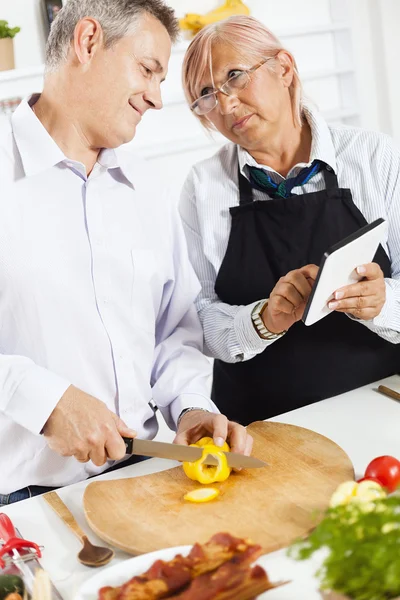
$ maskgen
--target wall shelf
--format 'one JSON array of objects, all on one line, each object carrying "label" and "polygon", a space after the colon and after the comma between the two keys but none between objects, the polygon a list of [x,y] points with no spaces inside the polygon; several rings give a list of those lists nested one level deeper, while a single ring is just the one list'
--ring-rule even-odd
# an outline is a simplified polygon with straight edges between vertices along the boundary
[{"label": "wall shelf", "polygon": [[23,68],[4,71],[0,71],[0,84],[4,82],[8,82],[15,81],[21,79],[26,79],[35,78],[39,76],[43,76],[44,70],[44,64],[39,66],[27,67]]}]

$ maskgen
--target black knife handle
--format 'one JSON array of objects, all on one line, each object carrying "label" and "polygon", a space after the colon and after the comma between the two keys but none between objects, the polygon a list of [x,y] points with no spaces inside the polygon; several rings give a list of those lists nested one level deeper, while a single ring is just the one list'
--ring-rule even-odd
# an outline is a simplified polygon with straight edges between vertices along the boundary
[{"label": "black knife handle", "polygon": [[125,444],[126,450],[126,454],[132,454],[133,450],[133,444],[134,438],[132,438],[122,437],[123,440]]}]

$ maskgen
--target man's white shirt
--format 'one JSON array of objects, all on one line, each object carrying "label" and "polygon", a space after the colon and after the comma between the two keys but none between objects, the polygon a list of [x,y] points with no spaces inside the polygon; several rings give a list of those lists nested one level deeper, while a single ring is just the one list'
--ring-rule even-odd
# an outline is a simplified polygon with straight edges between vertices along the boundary
[{"label": "man's white shirt", "polygon": [[193,405],[218,412],[208,397],[209,361],[202,354],[202,331],[194,304],[200,286],[188,259],[186,245],[178,213],[157,173],[127,150],[103,150],[90,176],[86,177],[85,166],[66,157],[33,113],[28,101],[23,101],[11,118],[0,125],[0,362],[0,493],[7,494],[28,485],[59,486],[82,480],[107,468],[62,457],[49,449],[40,431],[62,395],[71,384],[103,401],[143,438],[153,438],[157,430],[157,422],[150,401],[158,406],[170,427],[174,427],[182,410]]}]

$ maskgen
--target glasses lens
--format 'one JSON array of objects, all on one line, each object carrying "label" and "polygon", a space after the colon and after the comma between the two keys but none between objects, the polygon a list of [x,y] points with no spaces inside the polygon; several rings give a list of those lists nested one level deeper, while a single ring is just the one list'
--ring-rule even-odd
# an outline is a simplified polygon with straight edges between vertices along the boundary
[{"label": "glasses lens", "polygon": [[214,94],[211,94],[201,97],[195,102],[193,106],[193,110],[196,114],[201,115],[206,114],[215,108],[217,104],[216,95]]},{"label": "glasses lens", "polygon": [[245,88],[248,84],[250,79],[247,72],[243,71],[229,78],[227,82],[222,86],[221,90],[228,93],[234,93]]}]

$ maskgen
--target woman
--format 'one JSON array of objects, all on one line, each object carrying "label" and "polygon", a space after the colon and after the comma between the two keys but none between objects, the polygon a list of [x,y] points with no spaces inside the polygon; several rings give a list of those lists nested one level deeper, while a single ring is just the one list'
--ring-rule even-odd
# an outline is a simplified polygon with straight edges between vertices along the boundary
[{"label": "woman", "polygon": [[[207,129],[220,131],[229,141],[216,155],[194,166],[184,186],[181,207],[192,262],[203,285],[197,307],[203,326],[207,353],[214,357],[213,400],[229,418],[245,424],[258,419],[264,419],[361,386],[400,371],[400,349],[400,243],[398,234],[400,222],[400,155],[386,136],[353,128],[327,125],[319,113],[303,103],[301,86],[294,58],[268,29],[252,17],[238,16],[206,27],[192,40],[184,60],[183,79],[186,96],[192,111]],[[329,247],[380,216],[388,220],[388,235],[372,263],[358,267],[360,281],[337,291],[329,306],[335,311],[309,328],[300,321],[322,256]]]}]

